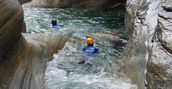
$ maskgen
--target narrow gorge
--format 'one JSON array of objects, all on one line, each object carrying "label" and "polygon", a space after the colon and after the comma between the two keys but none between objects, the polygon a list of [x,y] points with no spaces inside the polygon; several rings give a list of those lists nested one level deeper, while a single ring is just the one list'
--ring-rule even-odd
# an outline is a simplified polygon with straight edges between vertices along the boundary
[{"label": "narrow gorge", "polygon": [[[157,89],[172,89],[172,8],[172,0],[0,0],[0,46],[0,89],[82,89]],[[95,46],[99,48],[100,50],[99,56],[95,58],[100,61],[92,68],[77,65],[78,62],[82,54],[81,49],[85,44],[85,40],[87,37],[91,37],[95,39]],[[62,31],[54,31],[51,27],[51,19],[58,19],[58,23],[65,25],[70,30]],[[122,8],[126,8],[124,12]],[[123,18],[125,13],[125,19]]]}]

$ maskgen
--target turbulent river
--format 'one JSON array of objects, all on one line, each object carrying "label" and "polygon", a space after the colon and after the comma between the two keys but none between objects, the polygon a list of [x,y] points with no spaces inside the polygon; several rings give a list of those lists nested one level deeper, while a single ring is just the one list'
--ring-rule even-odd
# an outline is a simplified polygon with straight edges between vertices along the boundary
[{"label": "turbulent river", "polygon": [[[63,35],[69,38],[69,41],[67,41],[63,49],[58,52],[58,53],[53,55],[53,59],[47,62],[46,68],[43,80],[44,80],[45,89],[136,89],[135,85],[132,85],[130,81],[119,73],[120,69],[118,65],[114,61],[118,59],[121,55],[127,41],[120,39],[120,41],[114,41],[111,36],[105,37],[100,33],[103,31],[108,31],[115,32],[119,34],[123,34],[124,23],[123,23],[124,11],[118,10],[120,11],[90,11],[86,10],[68,9],[58,9],[28,8],[24,8],[25,20],[27,29],[27,33],[39,33],[58,34]],[[95,41],[94,46],[98,48],[100,52],[94,59],[94,63],[92,66],[88,65],[79,65],[78,63],[82,57],[82,48],[86,45],[85,41],[87,37],[93,37]],[[66,30],[59,30],[53,29],[51,24],[51,20],[57,20],[57,23],[65,26]]]}]

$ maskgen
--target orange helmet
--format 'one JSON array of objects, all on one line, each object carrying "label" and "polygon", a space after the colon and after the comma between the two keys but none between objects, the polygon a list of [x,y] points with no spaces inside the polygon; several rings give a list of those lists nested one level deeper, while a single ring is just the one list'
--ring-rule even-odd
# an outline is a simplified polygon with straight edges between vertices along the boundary
[{"label": "orange helmet", "polygon": [[93,44],[94,42],[92,38],[87,38],[87,44]]}]

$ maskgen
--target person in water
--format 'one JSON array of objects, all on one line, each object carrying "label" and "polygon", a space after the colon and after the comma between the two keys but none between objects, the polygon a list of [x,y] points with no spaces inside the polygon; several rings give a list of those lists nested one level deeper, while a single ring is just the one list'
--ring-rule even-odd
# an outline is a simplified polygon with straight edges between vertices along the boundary
[{"label": "person in water", "polygon": [[56,20],[52,20],[52,27],[55,28],[59,29],[65,27],[63,25],[57,24],[57,21]]},{"label": "person in water", "polygon": [[87,46],[86,46],[82,49],[83,53],[83,57],[81,62],[78,63],[80,64],[84,64],[85,63],[87,59],[94,57],[96,53],[97,54],[98,53],[98,49],[94,47],[93,46],[94,42],[92,38],[87,38],[86,43],[87,41]]}]

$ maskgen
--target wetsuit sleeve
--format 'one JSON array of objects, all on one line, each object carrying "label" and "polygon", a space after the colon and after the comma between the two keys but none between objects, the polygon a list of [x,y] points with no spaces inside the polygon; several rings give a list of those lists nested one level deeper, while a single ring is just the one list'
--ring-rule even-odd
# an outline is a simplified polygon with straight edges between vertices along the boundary
[{"label": "wetsuit sleeve", "polygon": [[83,50],[82,51],[84,52],[85,51],[85,47],[81,49]]},{"label": "wetsuit sleeve", "polygon": [[96,53],[99,53],[99,51],[96,47]]},{"label": "wetsuit sleeve", "polygon": [[94,48],[94,53],[98,53],[98,49],[96,48]]}]

